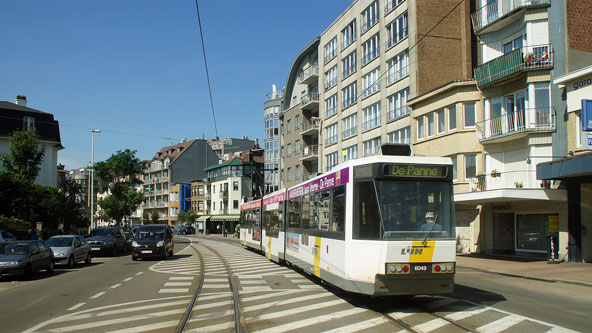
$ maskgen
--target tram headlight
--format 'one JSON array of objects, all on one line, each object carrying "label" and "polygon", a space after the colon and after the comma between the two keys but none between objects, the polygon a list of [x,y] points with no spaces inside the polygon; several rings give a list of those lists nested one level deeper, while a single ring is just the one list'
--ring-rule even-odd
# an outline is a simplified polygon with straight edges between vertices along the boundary
[{"label": "tram headlight", "polygon": [[402,264],[394,263],[390,263],[388,264],[387,265],[387,273],[390,274],[394,274],[409,273],[409,264]]},{"label": "tram headlight", "polygon": [[388,267],[389,272],[391,273],[395,273],[397,270],[397,266],[393,264],[389,264]]},{"label": "tram headlight", "polygon": [[446,265],[446,270],[450,272],[453,272],[453,264],[449,263],[447,264]]}]

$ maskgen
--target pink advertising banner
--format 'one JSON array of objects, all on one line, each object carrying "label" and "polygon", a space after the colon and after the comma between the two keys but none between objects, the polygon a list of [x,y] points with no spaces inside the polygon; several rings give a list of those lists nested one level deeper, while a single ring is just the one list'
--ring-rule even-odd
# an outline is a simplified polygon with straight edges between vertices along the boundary
[{"label": "pink advertising banner", "polygon": [[294,198],[321,191],[345,184],[349,182],[349,169],[345,168],[335,172],[296,187],[288,191],[288,200]]}]

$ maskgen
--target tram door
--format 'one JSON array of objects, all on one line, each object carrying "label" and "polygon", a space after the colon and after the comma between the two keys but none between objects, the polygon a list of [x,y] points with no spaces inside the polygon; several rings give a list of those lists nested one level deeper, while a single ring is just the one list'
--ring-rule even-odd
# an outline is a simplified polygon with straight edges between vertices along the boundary
[{"label": "tram door", "polygon": [[515,248],[514,242],[515,236],[514,213],[494,213],[495,229],[495,251],[499,253],[503,253],[510,254],[514,252]]}]

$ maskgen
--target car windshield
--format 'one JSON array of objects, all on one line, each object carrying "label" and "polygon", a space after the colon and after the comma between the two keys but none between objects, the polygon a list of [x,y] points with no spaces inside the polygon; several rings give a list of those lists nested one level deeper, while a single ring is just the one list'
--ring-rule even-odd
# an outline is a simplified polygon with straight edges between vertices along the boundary
[{"label": "car windshield", "polygon": [[107,236],[114,237],[116,236],[116,232],[115,229],[95,229],[91,231],[90,235],[91,237],[96,236]]},{"label": "car windshield", "polygon": [[15,242],[13,243],[0,243],[0,255],[24,255],[29,254],[30,250],[30,244],[28,243],[23,243]]},{"label": "car windshield", "polygon": [[70,247],[72,246],[73,238],[71,237],[52,237],[46,241],[46,244],[50,246],[51,247]]},{"label": "car windshield", "polygon": [[164,229],[139,229],[137,235],[137,239],[140,240],[163,240],[165,232]]}]

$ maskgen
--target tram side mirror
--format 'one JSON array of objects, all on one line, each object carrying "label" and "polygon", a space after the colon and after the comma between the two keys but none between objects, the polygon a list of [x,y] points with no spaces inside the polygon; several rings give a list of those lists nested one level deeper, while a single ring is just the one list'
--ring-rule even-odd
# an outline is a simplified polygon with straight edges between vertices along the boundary
[{"label": "tram side mirror", "polygon": [[411,149],[409,145],[407,144],[389,143],[385,143],[381,145],[381,152],[383,156],[410,156],[411,154]]}]

